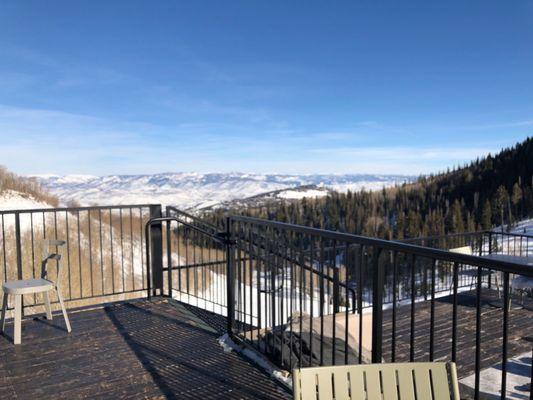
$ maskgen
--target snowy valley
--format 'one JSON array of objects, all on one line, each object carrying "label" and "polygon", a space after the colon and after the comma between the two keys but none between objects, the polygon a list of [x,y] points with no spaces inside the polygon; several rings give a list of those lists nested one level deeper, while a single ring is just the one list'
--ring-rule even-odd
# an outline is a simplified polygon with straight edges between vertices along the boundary
[{"label": "snowy valley", "polygon": [[255,174],[237,173],[162,173],[149,175],[111,175],[107,176],[73,175],[60,176],[56,175],[40,175],[36,177],[43,187],[55,195],[64,203],[75,201],[82,205],[136,204],[145,203],[159,203],[176,206],[182,209],[195,209],[215,207],[224,203],[265,195],[280,199],[298,199],[304,197],[326,196],[329,190],[339,191],[376,190],[414,180],[414,177],[399,175],[322,175]]}]

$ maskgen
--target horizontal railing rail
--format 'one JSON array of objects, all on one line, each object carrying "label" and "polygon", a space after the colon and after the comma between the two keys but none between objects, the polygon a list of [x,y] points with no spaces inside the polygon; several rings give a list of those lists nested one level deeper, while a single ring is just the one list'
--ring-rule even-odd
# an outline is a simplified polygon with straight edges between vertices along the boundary
[{"label": "horizontal railing rail", "polygon": [[341,242],[349,241],[356,244],[367,246],[373,246],[392,251],[398,251],[430,258],[438,258],[443,261],[447,261],[453,263],[465,264],[507,272],[529,276],[533,276],[533,270],[529,267],[522,264],[510,261],[496,260],[466,254],[456,253],[434,248],[430,248],[412,244],[362,236],[334,231],[323,230],[315,228],[249,217],[235,216],[230,219],[236,222],[252,223],[261,226],[275,227],[290,230],[296,232],[334,240]]}]

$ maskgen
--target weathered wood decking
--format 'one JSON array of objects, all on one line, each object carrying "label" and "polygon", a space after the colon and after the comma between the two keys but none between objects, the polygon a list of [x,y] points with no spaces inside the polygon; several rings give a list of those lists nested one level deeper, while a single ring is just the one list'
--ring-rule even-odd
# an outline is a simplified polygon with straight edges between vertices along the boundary
[{"label": "weathered wood decking", "polygon": [[[233,352],[226,353],[217,342],[218,333],[183,306],[159,300],[153,302],[141,301],[113,305],[100,309],[70,313],[73,333],[67,335],[62,318],[56,318],[51,322],[41,319],[23,322],[22,345],[14,347],[10,337],[0,336],[0,399],[24,399],[42,398],[67,399],[79,398],[178,399],[282,399],[291,397],[265,374],[250,363]],[[7,336],[12,335],[12,324],[7,326]]]},{"label": "weathered wood decking", "polygon": [[[483,289],[481,303],[481,340],[480,353],[481,369],[489,367],[502,361],[503,319],[502,300],[498,298],[496,290]],[[459,379],[475,373],[476,330],[476,300],[475,291],[459,293],[458,297],[457,326],[457,364]],[[513,298],[513,306],[509,312],[508,335],[508,359],[531,351],[531,336],[533,336],[533,300],[526,298],[523,308],[518,307],[518,300]],[[451,352],[453,301],[452,295],[435,299],[434,361],[450,360]],[[414,361],[428,361],[430,345],[430,300],[415,304],[415,344]],[[405,305],[397,308],[396,339],[396,362],[409,361],[410,355],[411,321],[411,305]],[[385,360],[391,361],[392,331],[392,310],[386,310],[384,314],[384,344],[383,353]]]},{"label": "weathered wood decking", "polygon": [[[13,325],[8,323],[7,336],[0,336],[0,399],[23,398],[75,398],[220,399],[277,399],[290,398],[289,394],[253,365],[233,352],[225,353],[216,341],[225,328],[225,318],[196,308],[160,300],[116,304],[100,309],[70,313],[73,332],[66,334],[63,320],[58,317],[51,322],[41,319],[23,322],[22,346],[13,346],[11,339]],[[501,362],[502,326],[502,309],[494,306],[499,301],[493,291],[484,291],[482,304],[481,333],[481,369]],[[475,371],[475,297],[473,293],[461,293],[459,297],[457,358],[460,379]],[[526,299],[525,309],[511,309],[509,316],[508,356],[512,357],[530,350],[533,321],[533,302]],[[451,351],[452,307],[451,296],[435,299],[435,336],[434,359],[449,359]],[[430,301],[415,304],[415,361],[429,360]],[[410,305],[398,307],[396,335],[396,361],[408,361],[410,345]],[[391,309],[384,312],[384,359],[390,362],[391,350]]]}]

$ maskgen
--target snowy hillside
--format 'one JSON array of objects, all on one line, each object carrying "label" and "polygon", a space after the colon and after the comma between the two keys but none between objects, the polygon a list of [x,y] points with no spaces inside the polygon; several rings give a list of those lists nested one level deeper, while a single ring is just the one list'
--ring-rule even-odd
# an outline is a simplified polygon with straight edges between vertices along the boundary
[{"label": "snowy hillside", "polygon": [[6,190],[0,194],[0,210],[4,211],[9,210],[30,209],[34,209],[49,208],[52,206],[45,202],[37,200],[31,195],[12,190]]},{"label": "snowy hillside", "polygon": [[[65,176],[47,175],[37,176],[42,186],[65,202],[73,199],[83,205],[100,204],[121,204],[158,203],[175,205],[184,209],[195,208],[203,208],[238,199],[242,199],[270,192],[296,188],[309,185],[318,188],[310,191],[307,196],[312,197],[325,194],[320,188],[342,191],[366,189],[373,190],[414,179],[400,175],[273,175],[234,173],[162,173],[150,175],[114,175],[101,177],[82,175],[69,175]],[[303,196],[301,191],[296,194],[291,191],[286,193],[285,198],[299,197]]]}]

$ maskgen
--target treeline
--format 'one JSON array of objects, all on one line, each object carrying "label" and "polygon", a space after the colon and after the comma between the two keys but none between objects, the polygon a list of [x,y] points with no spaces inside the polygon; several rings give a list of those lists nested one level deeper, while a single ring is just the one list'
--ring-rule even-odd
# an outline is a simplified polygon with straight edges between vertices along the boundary
[{"label": "treeline", "polygon": [[374,192],[365,191],[341,193],[333,193],[327,197],[269,204],[255,208],[218,210],[207,217],[220,224],[228,213],[245,215],[320,228],[391,239],[396,239],[489,229],[497,225],[511,225],[518,220],[533,216],[533,138],[528,138],[524,142],[503,150],[495,156],[490,155],[476,160],[465,166],[434,175],[420,177],[416,182]]},{"label": "treeline", "polygon": [[35,179],[22,177],[15,174],[9,171],[4,167],[0,165],[0,196],[6,191],[11,190],[26,194],[32,197],[36,200],[50,204],[52,206],[57,207],[59,203],[58,199],[43,189],[39,183]]}]

